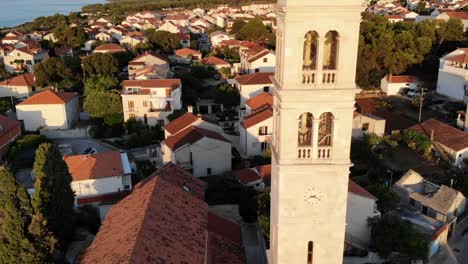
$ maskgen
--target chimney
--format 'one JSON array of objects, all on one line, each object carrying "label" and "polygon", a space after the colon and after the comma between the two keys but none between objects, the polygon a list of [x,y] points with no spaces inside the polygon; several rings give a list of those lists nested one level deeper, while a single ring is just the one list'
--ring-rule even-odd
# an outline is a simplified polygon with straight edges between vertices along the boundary
[{"label": "chimney", "polygon": [[191,105],[190,104],[187,108],[187,110],[189,113],[193,113],[193,106]]},{"label": "chimney", "polygon": [[464,132],[468,132],[468,119],[467,121],[468,117],[467,119],[468,111],[468,105],[467,103],[467,107],[465,111],[465,115],[464,126]]},{"label": "chimney", "polygon": [[202,115],[199,113],[198,112],[197,117],[200,119],[202,119]]},{"label": "chimney", "polygon": [[434,139],[434,131],[435,130],[431,129],[430,140],[433,141]]}]

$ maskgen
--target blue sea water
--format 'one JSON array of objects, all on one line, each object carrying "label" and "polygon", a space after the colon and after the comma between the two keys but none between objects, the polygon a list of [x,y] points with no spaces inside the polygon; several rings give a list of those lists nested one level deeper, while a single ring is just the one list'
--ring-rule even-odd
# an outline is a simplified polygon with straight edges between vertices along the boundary
[{"label": "blue sea water", "polygon": [[18,25],[30,21],[34,20],[35,17],[52,15],[58,13],[63,14],[67,14],[72,11],[80,11],[82,6],[98,3],[105,3],[107,0],[0,0],[0,27],[9,27]]}]

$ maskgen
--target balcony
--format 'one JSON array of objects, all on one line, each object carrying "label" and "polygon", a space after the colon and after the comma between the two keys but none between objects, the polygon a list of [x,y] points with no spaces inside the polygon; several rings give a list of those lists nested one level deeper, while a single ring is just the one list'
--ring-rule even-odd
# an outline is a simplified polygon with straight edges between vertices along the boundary
[{"label": "balcony", "polygon": [[336,82],[336,70],[323,70],[322,75],[322,84],[335,84]]},{"label": "balcony", "polygon": [[306,85],[314,84],[316,79],[316,70],[303,70],[303,78],[302,82],[305,86]]},{"label": "balcony", "polygon": [[311,147],[299,147],[298,150],[298,159],[304,160],[308,160],[313,159],[313,148]]},{"label": "balcony", "polygon": [[326,146],[328,147],[318,147],[317,156],[317,158],[322,160],[331,159],[332,155],[332,147],[330,146]]}]

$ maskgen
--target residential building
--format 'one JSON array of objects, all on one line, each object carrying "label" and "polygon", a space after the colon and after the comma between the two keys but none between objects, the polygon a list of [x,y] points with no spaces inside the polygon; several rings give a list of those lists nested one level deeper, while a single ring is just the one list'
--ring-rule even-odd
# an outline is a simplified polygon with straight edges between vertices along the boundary
[{"label": "residential building", "polygon": [[381,137],[385,134],[385,128],[386,120],[377,116],[371,114],[354,112],[353,117],[353,127],[352,138],[362,138],[368,134],[374,134]]},{"label": "residential building", "polygon": [[20,122],[14,119],[4,116],[5,115],[0,115],[0,161],[3,161],[8,151],[11,144],[20,136],[21,136],[21,131]]},{"label": "residential building", "polygon": [[234,37],[229,35],[225,32],[221,31],[215,31],[211,33],[210,34],[210,38],[212,46],[215,47],[219,46],[221,42],[227,40],[234,39]]},{"label": "residential building", "polygon": [[430,257],[439,251],[440,246],[446,244],[451,236],[456,226],[457,218],[465,211],[466,203],[466,199],[461,192],[444,185],[439,186],[426,180],[415,171],[409,170],[400,180],[393,185],[393,189],[398,193],[401,201],[400,214],[403,219],[410,222],[422,232],[426,233],[431,236],[431,240],[428,250],[428,256]]},{"label": "residential building", "polygon": [[51,90],[47,90],[36,94],[16,105],[17,114],[17,118],[20,122],[24,122],[24,127],[26,131],[35,131],[42,128],[49,129],[70,129],[79,119],[79,106],[78,93],[62,92],[58,93]]},{"label": "residential building", "polygon": [[430,119],[418,124],[413,126],[409,128],[409,129],[425,135],[430,138],[433,143],[437,148],[437,151],[444,152],[441,154],[447,154],[455,166],[461,166],[465,165],[464,161],[468,156],[468,134],[456,128],[441,122],[435,119]]},{"label": "residential building", "polygon": [[167,137],[161,144],[162,155],[164,164],[171,162],[178,165],[184,169],[191,171],[192,174],[197,177],[221,175],[231,170],[231,143],[225,137],[218,133],[202,128],[194,126],[186,128],[174,135]]},{"label": "residential building", "polygon": [[276,55],[271,51],[267,49],[262,49],[251,52],[247,51],[245,52],[241,52],[240,61],[241,66],[240,71],[247,74],[261,72],[274,72],[276,64]]},{"label": "residential building", "polygon": [[273,86],[271,78],[273,77],[274,73],[265,72],[260,73],[256,73],[244,75],[239,76],[232,80],[232,85],[238,89],[240,94],[240,107],[241,109],[245,108],[247,100],[261,94],[265,92],[272,93],[273,89]]},{"label": "residential building", "polygon": [[435,19],[447,21],[451,18],[456,19],[460,19],[463,25],[464,29],[464,31],[467,31],[468,27],[468,13],[464,12],[446,11],[436,16]]},{"label": "residential building", "polygon": [[155,53],[153,52],[149,52],[147,51],[136,57],[131,61],[129,62],[128,67],[128,72],[130,76],[134,75],[136,72],[142,69],[150,66],[157,65],[161,72],[160,74],[163,75],[169,76],[170,67],[169,66],[168,58],[160,54]]},{"label": "residential building", "polygon": [[[237,170],[232,172],[232,175],[237,178],[237,179],[243,186],[250,187],[254,188],[256,190],[261,191],[265,189],[266,185],[262,176],[259,171],[261,169],[255,168],[245,168],[243,169]],[[270,170],[271,170],[271,166],[269,165],[263,165],[266,166],[270,166]]]},{"label": "residential building", "polygon": [[95,35],[94,39],[105,42],[111,42],[112,40],[112,35],[106,32],[100,32]]},{"label": "residential building", "polygon": [[94,49],[93,53],[121,53],[126,52],[126,49],[123,47],[117,44],[113,43],[109,43],[107,44],[103,44],[99,46]]},{"label": "residential building", "polygon": [[12,78],[0,82],[0,97],[12,96],[18,98],[22,98],[30,96],[36,92],[44,90],[41,88],[35,86],[35,78],[33,74],[27,73],[25,74],[19,75]]},{"label": "residential building", "polygon": [[175,135],[182,131],[192,126],[198,127],[215,132],[219,134],[223,134],[223,129],[219,126],[215,124],[203,120],[201,115],[196,116],[190,111],[172,121],[164,127],[165,136],[166,140],[169,136]]},{"label": "residential building", "polygon": [[181,263],[242,264],[246,263],[245,256],[242,245],[241,229],[239,225],[226,219],[209,212],[207,204],[204,199],[206,184],[173,164],[168,164],[148,178],[137,184],[131,194],[110,209],[97,234],[95,239],[80,258],[79,262],[83,264],[100,263]]},{"label": "residential building", "polygon": [[270,150],[271,135],[273,131],[273,110],[271,106],[266,105],[254,110],[252,113],[247,115],[241,124],[239,128],[240,140],[240,145],[242,152],[243,156],[249,157],[253,156],[257,156],[261,154],[266,151]]},{"label": "residential building", "polygon": [[127,80],[123,82],[123,88],[121,93],[122,99],[124,118],[125,121],[131,118],[134,118],[152,126],[157,125],[164,126],[168,121],[167,117],[175,111],[173,110],[180,110],[182,107],[181,97],[182,91],[182,87],[180,79],[152,79],[150,80]]},{"label": "residential building", "polygon": [[157,30],[160,31],[167,31],[174,34],[179,34],[180,32],[180,26],[177,25],[170,21],[164,21],[159,27]]},{"label": "residential building", "polygon": [[207,57],[203,59],[199,62],[202,62],[200,63],[206,66],[210,66],[218,70],[219,70],[223,68],[231,68],[231,64],[228,62],[213,56],[209,57]]},{"label": "residential building", "polygon": [[174,51],[174,55],[176,56],[176,61],[179,62],[190,63],[193,61],[197,61],[201,59],[202,58],[202,54],[199,51],[188,48],[183,48]]},{"label": "residential building", "polygon": [[10,52],[3,58],[6,71],[10,73],[19,72],[24,72],[25,70],[29,72],[33,72],[36,64],[49,57],[48,52],[42,49],[31,49],[27,47],[23,47],[21,48],[16,48]]},{"label": "residential building", "polygon": [[127,153],[121,153],[117,151],[106,152],[84,155],[64,156],[64,160],[72,177],[71,187],[75,194],[75,204],[79,206],[86,204],[97,204],[101,202],[106,201],[119,196],[132,190],[131,169]]},{"label": "residential building", "polygon": [[394,95],[398,95],[402,89],[408,89],[415,90],[418,88],[419,84],[417,77],[412,75],[401,75],[399,76],[395,75],[389,74],[387,75],[381,79],[381,90],[389,96]]},{"label": "residential building", "polygon": [[466,81],[468,78],[468,48],[460,48],[440,58],[438,77],[437,84],[437,93],[448,97],[452,99],[459,100],[464,100],[468,94],[468,82]]},{"label": "residential building", "polygon": [[[468,132],[468,118],[467,120],[466,115],[467,111],[461,111],[457,111],[457,117],[456,124],[457,122],[457,127],[461,129],[465,132]],[[468,104],[467,106],[467,110],[468,110]]]}]

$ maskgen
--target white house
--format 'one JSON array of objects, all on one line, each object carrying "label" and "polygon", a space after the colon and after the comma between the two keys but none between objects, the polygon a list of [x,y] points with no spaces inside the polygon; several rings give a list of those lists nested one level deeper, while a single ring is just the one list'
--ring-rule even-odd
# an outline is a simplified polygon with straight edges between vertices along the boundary
[{"label": "white house", "polygon": [[34,93],[43,89],[35,86],[35,78],[33,74],[27,73],[26,74],[20,75],[0,82],[0,97],[13,96],[17,98],[21,98],[30,96]]},{"label": "white house", "polygon": [[235,38],[229,35],[225,32],[219,31],[215,31],[210,34],[210,38],[212,46],[217,47],[215,46],[219,46],[221,42],[227,40],[233,39]]},{"label": "white house", "polygon": [[187,170],[191,171],[193,175],[198,177],[207,176],[220,175],[231,170],[231,144],[228,140],[218,133],[198,127],[191,126],[176,134],[168,137],[161,143],[161,149],[164,164],[171,162]]},{"label": "white house", "polygon": [[370,134],[375,134],[379,136],[383,136],[385,132],[385,126],[386,120],[377,116],[371,114],[354,112],[353,125],[353,132],[352,134],[353,138],[361,138],[365,136],[363,135]]},{"label": "white house", "polygon": [[93,53],[121,53],[126,52],[126,49],[123,47],[117,44],[113,43],[107,43],[109,44],[104,44],[99,46],[94,49]]},{"label": "white house", "polygon": [[169,74],[170,67],[169,64],[168,59],[164,56],[163,55],[152,52],[146,52],[136,57],[131,61],[129,62],[128,67],[128,72],[130,76],[134,75],[136,72],[146,67],[155,65],[159,66],[160,69],[165,72],[166,77],[166,79]]},{"label": "white house", "polygon": [[176,34],[180,33],[180,31],[179,26],[170,21],[164,21],[157,30],[160,31],[167,31],[171,33]]},{"label": "white house", "polygon": [[218,125],[203,120],[201,115],[196,116],[189,111],[181,116],[172,121],[164,127],[165,134],[165,138],[175,135],[189,127],[193,126],[201,128],[215,132],[219,134],[223,134],[223,129]]},{"label": "white house", "polygon": [[468,48],[460,48],[440,58],[438,77],[437,84],[437,93],[451,98],[457,100],[465,100],[465,96],[468,95],[468,90]]},{"label": "white house", "polygon": [[415,125],[409,128],[410,129],[425,135],[431,139],[433,143],[437,146],[438,151],[442,151],[448,154],[452,161],[455,166],[464,166],[464,160],[468,158],[468,134],[456,128],[446,124],[434,119],[430,119],[425,121],[420,124]]},{"label": "white house", "polygon": [[182,90],[181,80],[177,79],[152,79],[150,80],[127,80],[123,82],[123,88],[121,93],[122,99],[124,118],[125,121],[131,118],[134,118],[152,126],[157,125],[164,126],[168,121],[167,117],[175,111],[173,110],[180,110],[182,106],[181,98]]},{"label": "white house", "polygon": [[464,27],[464,31],[466,31],[468,28],[468,13],[464,12],[458,12],[452,11],[454,12],[445,11],[447,12],[443,12],[443,13],[436,16],[436,19],[448,21],[450,18],[459,19],[462,21]]},{"label": "white house", "polygon": [[263,72],[259,73],[256,73],[238,76],[231,83],[239,90],[240,94],[240,109],[244,108],[247,100],[260,94],[264,92],[271,93],[273,89],[273,85],[271,79],[270,79],[273,75],[273,73],[267,72]]},{"label": "white house", "polygon": [[79,120],[79,105],[78,94],[66,92],[57,93],[51,90],[47,90],[36,94],[16,105],[17,115],[17,120],[24,122],[25,131],[35,131],[40,128],[55,129],[68,129],[72,127],[75,122]]},{"label": "white house", "polygon": [[387,94],[388,95],[398,95],[401,89],[408,88],[414,90],[416,90],[418,85],[418,80],[416,76],[410,75],[401,75],[399,76],[390,74],[385,76],[381,80],[381,90]]},{"label": "white house", "polygon": [[252,52],[246,51],[241,53],[240,61],[241,67],[240,71],[244,73],[268,72],[274,72],[276,64],[276,55],[271,51],[267,49],[259,49],[261,50],[256,50]]},{"label": "white house", "polygon": [[[376,204],[377,198],[359,185],[350,179],[348,185],[347,209],[346,218],[346,241],[347,246],[365,246],[369,244],[371,229],[368,223],[368,218],[376,217],[380,217],[380,213],[377,209],[377,205]],[[366,244],[364,245],[353,245],[354,242],[358,242],[358,244]]]},{"label": "white house", "polygon": [[243,156],[247,157],[260,155],[261,153],[270,150],[270,145],[271,137],[273,130],[273,109],[269,106],[263,106],[246,116],[244,120],[239,128],[240,138],[240,145],[242,152]]},{"label": "white house", "polygon": [[211,66],[218,70],[222,69],[223,68],[231,68],[231,64],[228,62],[214,56],[210,56],[205,58],[200,61],[201,63],[202,64],[206,66]]},{"label": "white house", "polygon": [[25,70],[29,72],[33,72],[36,64],[49,57],[48,52],[42,49],[31,49],[27,47],[23,47],[21,48],[17,48],[8,53],[7,56],[4,56],[4,63],[6,71],[10,73],[17,72],[21,72]]},{"label": "white house", "polygon": [[86,155],[64,156],[64,160],[72,177],[71,187],[75,194],[76,205],[81,205],[105,201],[126,192],[130,192],[132,189],[131,172],[132,173],[127,153],[121,153],[117,151],[104,152]]}]

